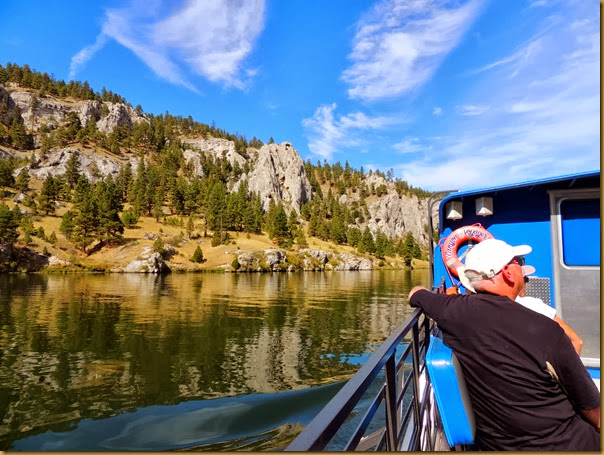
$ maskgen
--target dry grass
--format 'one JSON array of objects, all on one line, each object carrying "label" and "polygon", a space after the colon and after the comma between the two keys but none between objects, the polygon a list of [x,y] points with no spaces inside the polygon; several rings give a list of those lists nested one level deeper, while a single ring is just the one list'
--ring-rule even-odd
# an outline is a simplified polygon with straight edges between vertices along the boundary
[{"label": "dry grass", "polygon": [[[200,271],[228,267],[238,254],[260,252],[277,246],[265,235],[230,232],[231,240],[229,244],[211,247],[212,232],[208,230],[207,237],[203,237],[203,222],[197,221],[189,239],[186,233],[186,217],[171,216],[166,223],[163,219],[159,222],[150,217],[141,217],[135,227],[125,229],[122,240],[117,245],[107,245],[97,249],[94,244],[87,249],[93,253],[87,254],[79,250],[60,233],[61,216],[72,206],[63,202],[54,215],[48,216],[36,215],[33,220],[34,228],[43,227],[47,240],[53,231],[58,239],[54,244],[33,236],[27,247],[42,254],[44,250],[60,259],[92,269],[105,270],[124,267],[131,262],[141,258],[142,251],[147,247],[152,247],[156,237],[160,236],[165,245],[173,248],[177,251],[169,260],[169,265],[173,270]],[[355,248],[345,245],[337,245],[312,237],[307,237],[309,248],[327,251],[335,254],[348,253],[359,256]],[[365,256],[381,266],[400,268],[405,267],[400,257],[387,257],[381,261],[371,256]],[[198,244],[202,251],[205,261],[199,265],[190,260]],[[423,268],[428,266],[427,262],[414,260],[414,268]],[[295,244],[291,250],[297,251],[301,248]],[[21,237],[18,246],[25,246]],[[14,206],[9,199],[8,204]]]}]

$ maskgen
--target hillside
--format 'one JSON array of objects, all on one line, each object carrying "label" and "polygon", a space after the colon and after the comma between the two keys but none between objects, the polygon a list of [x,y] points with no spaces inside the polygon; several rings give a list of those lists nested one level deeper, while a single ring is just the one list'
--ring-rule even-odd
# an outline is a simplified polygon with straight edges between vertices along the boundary
[{"label": "hillside", "polygon": [[[400,267],[421,258],[428,241],[427,193],[381,172],[354,170],[348,165],[304,162],[290,142],[266,144],[254,137],[251,141],[189,118],[144,113],[141,105],[134,108],[120,96],[104,90],[98,95],[84,83],[58,81],[28,68],[9,64],[0,68],[0,236],[3,270],[37,270],[42,268],[144,271],[223,269],[231,270],[364,269],[382,266]],[[203,260],[195,250],[199,247]]]}]

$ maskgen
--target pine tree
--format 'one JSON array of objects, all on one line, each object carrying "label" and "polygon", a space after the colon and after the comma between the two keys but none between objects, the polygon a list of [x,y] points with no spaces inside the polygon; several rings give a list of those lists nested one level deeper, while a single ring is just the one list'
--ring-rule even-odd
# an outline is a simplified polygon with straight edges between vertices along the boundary
[{"label": "pine tree", "polygon": [[64,174],[66,182],[71,188],[75,187],[81,175],[80,168],[80,160],[79,153],[75,152],[70,155],[70,156],[66,164],[66,169]]},{"label": "pine tree", "polygon": [[375,241],[376,249],[376,256],[379,258],[383,258],[390,255],[394,254],[394,248],[392,242],[387,235],[380,231],[378,231]]},{"label": "pine tree", "polygon": [[376,251],[374,239],[372,234],[368,227],[366,227],[363,232],[362,236],[358,244],[357,248],[359,253],[363,253],[368,252],[366,253],[374,254]]},{"label": "pine tree", "polygon": [[329,225],[329,229],[330,239],[337,244],[341,244],[346,243],[347,238],[346,235],[346,227],[343,219],[340,213],[336,213],[332,219]]},{"label": "pine tree", "polygon": [[104,181],[100,181],[96,187],[94,196],[97,202],[98,210],[98,219],[97,232],[102,241],[107,240],[114,240],[120,238],[124,231],[124,225],[118,213],[122,210],[123,206],[120,192],[112,177],[108,176]]},{"label": "pine tree", "polygon": [[281,247],[287,247],[291,246],[292,242],[292,235],[288,225],[288,220],[287,215],[282,204],[280,202],[277,206],[275,213],[272,227],[273,231],[271,238]]},{"label": "pine tree", "polygon": [[[412,233],[408,231],[405,238],[402,249],[402,253],[401,255],[406,265],[410,267],[412,263],[412,259],[414,258],[414,254],[417,254],[419,247]],[[420,253],[421,256],[421,250]]]},{"label": "pine tree", "polygon": [[46,179],[44,180],[41,191],[37,198],[38,200],[40,210],[44,211],[46,215],[48,215],[55,212],[55,203],[58,196],[58,190],[56,182],[52,175],[48,175]]},{"label": "pine tree", "polygon": [[198,244],[191,258],[191,261],[196,263],[200,263],[204,261],[204,259],[202,251],[199,245]]},{"label": "pine tree", "polygon": [[361,238],[361,232],[359,228],[355,227],[350,227],[347,232],[347,242],[350,246],[355,247],[357,246]]},{"label": "pine tree", "polygon": [[17,189],[22,192],[25,192],[29,190],[29,184],[30,178],[28,170],[26,168],[22,169],[17,178],[15,184],[16,189]]},{"label": "pine tree", "polygon": [[17,241],[19,234],[17,230],[19,224],[17,215],[14,210],[12,212],[6,203],[0,203],[0,244],[13,245]]},{"label": "pine tree", "polygon": [[73,210],[69,210],[63,215],[60,227],[60,232],[64,234],[69,241],[73,232],[74,226],[74,219],[76,214]]},{"label": "pine tree", "polygon": [[15,160],[12,158],[0,158],[0,186],[14,187],[15,183],[15,180],[13,176],[13,172],[15,168]]},{"label": "pine tree", "polygon": [[194,223],[192,215],[189,215],[186,226],[187,237],[190,239],[191,239],[192,234],[194,227]]},{"label": "pine tree", "polygon": [[24,126],[20,120],[21,117],[15,116],[11,125],[10,130],[10,136],[13,146],[18,149],[23,150],[30,148],[31,144],[31,137],[27,135],[27,133]]}]

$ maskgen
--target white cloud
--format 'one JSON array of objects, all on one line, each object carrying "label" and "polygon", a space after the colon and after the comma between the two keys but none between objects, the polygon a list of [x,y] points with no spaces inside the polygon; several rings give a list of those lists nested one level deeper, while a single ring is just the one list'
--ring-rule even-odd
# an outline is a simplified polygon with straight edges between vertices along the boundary
[{"label": "white cloud", "polygon": [[431,147],[427,146],[421,144],[419,138],[415,137],[410,138],[405,138],[404,140],[393,145],[393,147],[398,153],[403,154],[413,154],[424,151],[428,151]]},{"label": "white cloud", "polygon": [[401,120],[390,117],[370,117],[360,112],[352,113],[338,118],[333,114],[337,106],[333,104],[320,106],[315,112],[312,118],[303,120],[302,124],[306,130],[309,141],[308,145],[311,152],[326,159],[331,159],[334,154],[349,147],[362,145],[366,141],[361,139],[358,133],[362,131],[378,130],[401,122]]},{"label": "white cloud", "polygon": [[107,36],[101,33],[97,37],[95,43],[89,46],[85,47],[72,57],[70,67],[69,75],[69,79],[73,79],[77,73],[99,50],[103,48],[107,41]]},{"label": "white cloud", "polygon": [[351,87],[348,91],[349,97],[372,100],[399,96],[419,87],[431,77],[442,60],[457,44],[477,15],[481,5],[479,0],[471,0],[458,8],[458,3],[445,0],[430,1],[424,0],[384,0],[378,4],[358,22],[352,53],[348,56],[352,61],[352,66],[345,70],[342,77]]},{"label": "white cloud", "polygon": [[475,116],[483,114],[489,110],[489,106],[466,105],[456,106],[456,109],[459,114],[467,116]]},{"label": "white cloud", "polygon": [[[188,70],[213,82],[242,89],[257,70],[243,67],[243,63],[253,50],[254,42],[264,28],[265,0],[253,0],[242,2],[234,0],[188,1],[175,8],[173,3],[159,0],[149,1],[133,0],[128,7],[107,10],[101,36],[94,45],[86,47],[72,58],[72,76],[76,73],[110,37],[133,52],[160,77],[170,82],[195,90],[185,75]],[[169,13],[160,16],[159,12],[171,9]]]},{"label": "white cloud", "polygon": [[408,155],[415,159],[396,165],[397,174],[413,185],[432,190],[457,188],[465,189],[531,180],[600,168],[600,63],[599,22],[597,6],[579,2],[569,4],[562,2],[555,4],[559,16],[566,17],[567,21],[552,21],[549,16],[536,25],[537,33],[510,53],[510,57],[495,59],[495,63],[482,68],[480,72],[470,73],[475,79],[471,81],[474,90],[466,96],[480,100],[479,106],[457,99],[460,113],[479,113],[483,115],[468,115],[452,118],[450,123],[438,127],[447,129],[448,135],[438,130],[431,133],[440,137],[418,137],[417,142],[431,149],[426,152],[418,151],[416,155]]},{"label": "white cloud", "polygon": [[433,115],[439,116],[442,115],[442,108],[438,107],[435,107],[433,110]]}]

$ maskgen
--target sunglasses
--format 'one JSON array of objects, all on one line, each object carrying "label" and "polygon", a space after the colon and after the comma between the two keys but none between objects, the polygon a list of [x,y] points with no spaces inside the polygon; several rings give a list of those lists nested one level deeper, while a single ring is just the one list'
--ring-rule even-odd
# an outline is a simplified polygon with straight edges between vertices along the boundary
[{"label": "sunglasses", "polygon": [[525,265],[526,262],[524,256],[515,256],[510,263],[516,263],[521,266],[521,267]]}]

